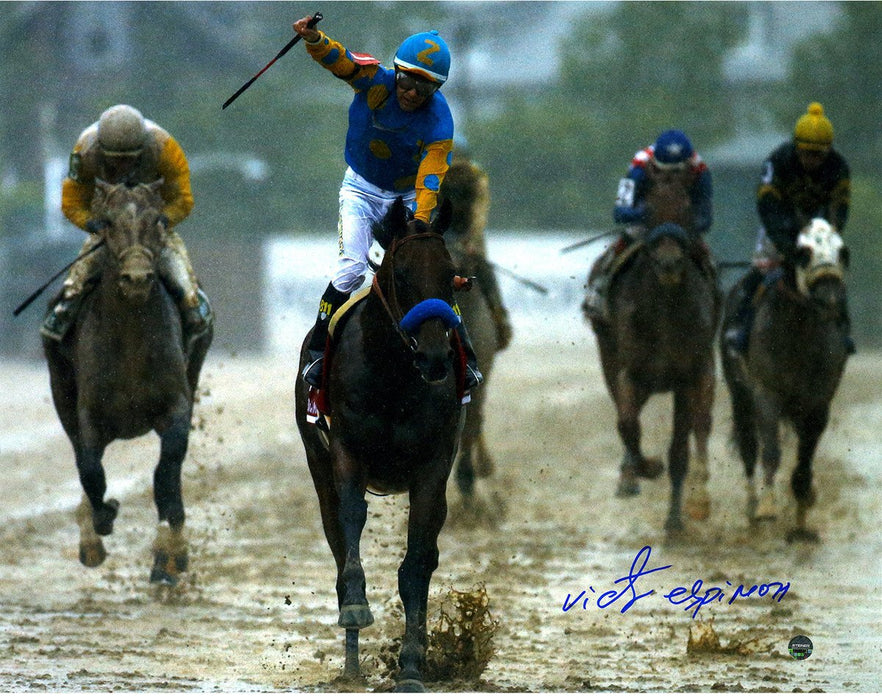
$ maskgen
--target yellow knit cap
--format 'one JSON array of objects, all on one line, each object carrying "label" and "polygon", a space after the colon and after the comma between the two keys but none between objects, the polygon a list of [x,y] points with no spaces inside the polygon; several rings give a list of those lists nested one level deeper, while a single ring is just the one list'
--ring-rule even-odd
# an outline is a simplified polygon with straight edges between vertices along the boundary
[{"label": "yellow knit cap", "polygon": [[797,147],[807,150],[827,150],[833,142],[833,127],[831,122],[824,114],[823,106],[819,103],[813,102],[808,106],[807,113],[800,117],[796,124],[794,131],[794,137]]}]

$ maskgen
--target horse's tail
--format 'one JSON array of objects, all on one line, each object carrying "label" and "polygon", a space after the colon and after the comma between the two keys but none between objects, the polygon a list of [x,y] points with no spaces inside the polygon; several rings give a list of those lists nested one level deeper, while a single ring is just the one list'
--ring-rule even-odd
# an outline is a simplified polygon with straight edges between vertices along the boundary
[{"label": "horse's tail", "polygon": [[750,479],[753,475],[758,453],[758,444],[756,432],[756,417],[752,390],[745,380],[743,368],[738,366],[744,359],[732,357],[724,348],[722,353],[723,359],[723,370],[729,390],[732,407],[733,422],[731,439],[738,451],[745,468],[746,474]]}]

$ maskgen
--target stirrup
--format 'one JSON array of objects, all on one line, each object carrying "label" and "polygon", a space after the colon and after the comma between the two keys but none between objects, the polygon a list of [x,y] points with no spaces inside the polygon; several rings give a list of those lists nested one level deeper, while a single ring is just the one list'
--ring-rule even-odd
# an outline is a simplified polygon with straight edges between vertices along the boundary
[{"label": "stirrup", "polygon": [[46,316],[40,328],[40,333],[43,337],[60,343],[72,326],[75,317],[72,308],[75,302],[73,299],[62,299],[52,308]]},{"label": "stirrup", "polygon": [[465,370],[465,390],[470,390],[477,387],[484,382],[484,377],[476,365],[467,364]]},{"label": "stirrup", "polygon": [[730,354],[737,356],[743,355],[747,349],[747,344],[748,338],[747,334],[743,328],[731,328],[724,334],[724,343]]},{"label": "stirrup", "polygon": [[321,389],[323,371],[324,353],[320,351],[308,350],[310,356],[310,360],[305,366],[302,372],[302,377],[307,384],[316,389]]}]

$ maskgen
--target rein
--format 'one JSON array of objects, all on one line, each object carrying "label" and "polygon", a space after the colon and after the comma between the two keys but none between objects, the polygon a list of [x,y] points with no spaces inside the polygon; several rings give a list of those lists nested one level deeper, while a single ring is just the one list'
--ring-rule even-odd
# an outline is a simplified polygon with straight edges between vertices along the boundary
[{"label": "rein", "polygon": [[[428,231],[406,236],[395,241],[388,253],[391,279],[390,300],[383,291],[375,274],[372,283],[372,290],[380,300],[396,331],[406,347],[413,352],[416,348],[416,341],[401,325],[406,315],[402,311],[397,296],[395,284],[395,254],[402,245],[413,240],[433,238],[443,242],[443,235]],[[451,310],[449,315],[441,315],[449,326],[453,323],[450,314],[455,316]],[[424,300],[408,313],[408,316],[422,304],[438,300]]]}]

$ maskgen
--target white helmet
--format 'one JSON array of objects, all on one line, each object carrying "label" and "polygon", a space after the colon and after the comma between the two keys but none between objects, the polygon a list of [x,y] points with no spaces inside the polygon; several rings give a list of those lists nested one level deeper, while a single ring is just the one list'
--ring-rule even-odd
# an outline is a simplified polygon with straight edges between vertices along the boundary
[{"label": "white helmet", "polygon": [[127,105],[116,105],[103,112],[99,119],[98,126],[98,143],[106,156],[132,156],[137,155],[142,151],[146,138],[146,126],[144,116],[136,109]]}]

